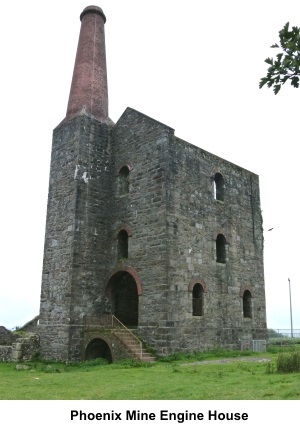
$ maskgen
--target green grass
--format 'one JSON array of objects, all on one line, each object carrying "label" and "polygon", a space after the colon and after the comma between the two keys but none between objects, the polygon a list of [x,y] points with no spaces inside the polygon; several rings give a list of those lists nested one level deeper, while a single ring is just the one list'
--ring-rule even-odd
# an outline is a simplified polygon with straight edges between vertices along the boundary
[{"label": "green grass", "polygon": [[271,366],[264,361],[236,361],[228,363],[212,363],[200,364],[204,360],[221,359],[249,355],[249,353],[216,351],[207,353],[171,356],[154,364],[148,365],[128,360],[124,362],[109,364],[103,364],[103,360],[96,360],[79,364],[44,363],[40,362],[27,363],[31,369],[25,370],[16,370],[16,363],[0,363],[0,399],[13,400],[33,399],[56,400],[82,400],[157,400],[161,399],[166,400],[261,400],[266,399],[291,400],[300,398],[300,373],[292,373],[282,374],[269,370],[275,368],[278,356],[277,352],[262,354],[250,352],[250,356],[262,359],[267,358],[271,360]]}]

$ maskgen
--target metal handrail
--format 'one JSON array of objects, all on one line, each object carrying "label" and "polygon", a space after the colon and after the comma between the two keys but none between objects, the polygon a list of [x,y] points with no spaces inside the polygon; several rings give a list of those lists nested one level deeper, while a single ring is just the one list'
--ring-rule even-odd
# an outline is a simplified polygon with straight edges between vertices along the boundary
[{"label": "metal handrail", "polygon": [[139,351],[140,359],[142,359],[142,343],[124,324],[113,315],[109,314],[106,315],[104,315],[93,317],[84,317],[84,327],[109,327],[116,328],[114,329],[120,328],[128,333],[132,339],[134,339],[137,344],[138,344],[140,352]]},{"label": "metal handrail", "polygon": [[142,343],[127,327],[119,320],[113,315],[112,316],[112,327],[118,326],[120,327],[128,333],[131,337],[132,338],[138,343],[140,351],[140,359],[142,359]]}]

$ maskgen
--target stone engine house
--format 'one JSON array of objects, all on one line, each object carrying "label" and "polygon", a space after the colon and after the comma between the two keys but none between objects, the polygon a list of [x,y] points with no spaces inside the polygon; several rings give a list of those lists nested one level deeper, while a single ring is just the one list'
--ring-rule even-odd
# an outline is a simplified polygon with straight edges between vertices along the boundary
[{"label": "stone engine house", "polygon": [[[240,348],[241,343],[267,339],[263,260],[263,232],[259,191],[259,179],[257,175],[176,137],[173,129],[131,108],[127,108],[116,124],[109,118],[104,25],[107,18],[98,6],[87,6],[80,15],[81,27],[66,117],[54,130],[50,174],[39,323],[41,357],[62,360],[79,360],[104,357],[111,361],[123,357],[134,356],[143,359],[150,357],[149,350],[159,355],[218,347]],[[149,347],[147,355],[145,345]]]}]

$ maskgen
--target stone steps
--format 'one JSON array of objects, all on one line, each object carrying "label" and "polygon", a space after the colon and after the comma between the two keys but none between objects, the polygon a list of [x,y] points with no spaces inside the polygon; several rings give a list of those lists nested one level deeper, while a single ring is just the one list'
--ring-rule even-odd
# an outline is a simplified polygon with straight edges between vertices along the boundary
[{"label": "stone steps", "polygon": [[154,355],[146,351],[146,349],[142,346],[141,342],[137,339],[133,333],[133,330],[118,329],[114,331],[114,333],[123,343],[133,355],[135,357],[145,362],[152,362],[156,361],[156,359]]}]

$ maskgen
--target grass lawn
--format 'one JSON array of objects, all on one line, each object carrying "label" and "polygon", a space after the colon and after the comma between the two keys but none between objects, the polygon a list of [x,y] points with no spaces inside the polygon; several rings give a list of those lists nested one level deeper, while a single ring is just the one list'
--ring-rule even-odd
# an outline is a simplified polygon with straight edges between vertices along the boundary
[{"label": "grass lawn", "polygon": [[[109,364],[97,360],[76,365],[69,365],[58,363],[43,363],[39,362],[27,363],[30,369],[24,370],[16,370],[16,363],[0,363],[0,400],[27,400],[31,399],[54,400],[176,400],[260,400],[268,399],[287,400],[300,399],[300,373],[286,373],[268,372],[272,366],[265,361],[266,357],[275,365],[278,354],[272,353],[263,354],[257,353],[250,357],[256,361],[239,361],[220,363],[213,362],[200,364],[194,361],[199,359],[199,355],[183,357],[163,362],[159,361],[150,365],[145,365],[131,361]],[[220,354],[216,356],[210,355],[210,359],[221,359]],[[203,355],[202,360],[208,358]]]}]

